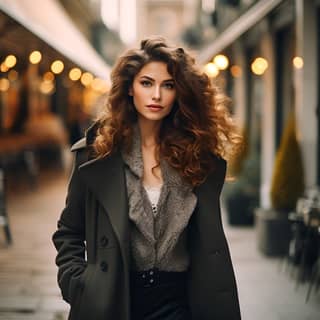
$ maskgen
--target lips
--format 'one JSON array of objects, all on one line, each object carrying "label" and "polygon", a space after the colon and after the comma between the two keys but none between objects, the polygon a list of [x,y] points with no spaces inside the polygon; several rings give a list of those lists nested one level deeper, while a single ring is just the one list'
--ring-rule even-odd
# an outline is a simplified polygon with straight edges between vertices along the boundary
[{"label": "lips", "polygon": [[163,108],[161,105],[153,104],[149,105],[147,105],[148,108],[152,110],[159,111],[157,110],[162,110]]}]

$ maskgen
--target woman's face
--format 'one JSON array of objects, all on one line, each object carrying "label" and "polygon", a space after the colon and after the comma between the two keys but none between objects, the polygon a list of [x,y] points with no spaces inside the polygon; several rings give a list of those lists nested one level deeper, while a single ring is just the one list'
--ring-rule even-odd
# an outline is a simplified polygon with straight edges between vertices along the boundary
[{"label": "woman's face", "polygon": [[133,102],[140,119],[154,121],[160,121],[169,114],[172,109],[176,96],[176,90],[172,76],[167,72],[167,65],[163,62],[151,62],[146,64],[134,78],[133,83],[129,91],[129,95],[133,97]]}]

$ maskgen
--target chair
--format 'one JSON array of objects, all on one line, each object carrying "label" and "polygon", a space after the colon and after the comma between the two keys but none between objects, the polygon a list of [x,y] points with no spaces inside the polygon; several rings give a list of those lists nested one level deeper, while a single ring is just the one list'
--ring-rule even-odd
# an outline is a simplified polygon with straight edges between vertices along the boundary
[{"label": "chair", "polygon": [[291,277],[294,277],[293,272],[295,271],[295,267],[299,265],[301,259],[304,239],[306,231],[306,228],[303,220],[303,216],[295,211],[290,212],[288,218],[290,222],[291,238],[289,244],[289,249],[287,253],[283,259],[283,266],[287,266],[288,271]]},{"label": "chair", "polygon": [[310,280],[306,298],[306,302],[308,302],[312,291],[313,286],[315,285],[316,290],[318,290],[320,279],[320,216],[318,221],[319,223],[318,229],[317,227],[318,236],[317,240],[318,244],[318,255],[317,259],[312,268]]},{"label": "chair", "polygon": [[5,236],[7,244],[9,245],[12,243],[12,239],[10,227],[6,209],[5,188],[4,170],[0,167],[0,224],[4,229]]}]

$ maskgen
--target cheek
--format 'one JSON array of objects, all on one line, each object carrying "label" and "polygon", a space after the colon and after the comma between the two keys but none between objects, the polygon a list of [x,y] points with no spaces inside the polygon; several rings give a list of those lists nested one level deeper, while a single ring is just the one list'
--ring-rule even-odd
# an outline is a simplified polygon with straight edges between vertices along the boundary
[{"label": "cheek", "polygon": [[143,100],[145,98],[146,94],[142,88],[134,88],[133,92],[133,96],[135,100],[140,101],[138,100]]}]

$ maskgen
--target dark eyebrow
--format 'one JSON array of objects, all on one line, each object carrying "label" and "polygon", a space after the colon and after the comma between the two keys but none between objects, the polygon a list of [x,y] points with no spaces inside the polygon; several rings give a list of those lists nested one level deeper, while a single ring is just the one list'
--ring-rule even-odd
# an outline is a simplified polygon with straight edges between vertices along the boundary
[{"label": "dark eyebrow", "polygon": [[[145,75],[143,75],[139,78],[145,78],[151,81],[155,81],[153,78]],[[175,81],[171,78],[169,79],[163,80],[163,82],[171,82]]]}]

